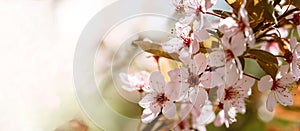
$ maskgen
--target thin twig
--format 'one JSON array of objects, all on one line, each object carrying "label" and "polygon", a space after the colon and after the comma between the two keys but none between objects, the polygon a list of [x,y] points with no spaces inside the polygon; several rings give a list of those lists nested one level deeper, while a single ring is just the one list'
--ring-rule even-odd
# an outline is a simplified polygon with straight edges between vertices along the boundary
[{"label": "thin twig", "polygon": [[256,77],[249,74],[244,73],[242,74],[248,76],[257,80],[261,80],[260,79]]}]

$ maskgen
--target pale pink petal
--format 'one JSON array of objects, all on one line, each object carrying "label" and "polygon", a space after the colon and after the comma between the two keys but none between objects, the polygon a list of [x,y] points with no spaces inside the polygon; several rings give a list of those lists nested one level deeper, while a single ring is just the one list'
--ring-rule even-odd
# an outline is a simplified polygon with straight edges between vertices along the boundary
[{"label": "pale pink petal", "polygon": [[155,93],[149,93],[151,94],[147,94],[144,98],[143,96],[142,100],[139,101],[139,105],[144,108],[148,108],[153,101],[155,101],[157,94]]},{"label": "pale pink petal", "polygon": [[[197,62],[193,60],[189,63],[189,68],[190,70],[189,71],[193,73],[198,74],[199,72],[198,71]],[[200,73],[201,73],[201,72],[200,71]]]},{"label": "pale pink petal", "polygon": [[174,38],[162,44],[162,49],[167,52],[170,53],[179,52],[179,49],[183,47],[183,40],[178,38]]},{"label": "pale pink petal", "polygon": [[157,72],[153,72],[150,77],[150,87],[154,90],[159,93],[162,93],[165,86],[165,80],[162,74],[161,73],[156,71]]},{"label": "pale pink petal", "polygon": [[[230,37],[235,34],[235,33],[238,29],[238,25],[235,20],[231,17],[227,17],[227,18],[221,20],[219,24],[218,28],[220,31],[220,32],[224,33],[224,36],[226,36],[221,38],[224,39],[223,38],[229,39],[227,37]],[[228,50],[228,48],[230,46],[226,46]],[[224,46],[223,41],[222,39],[222,43]],[[226,41],[228,41],[227,39]]]},{"label": "pale pink petal", "polygon": [[[217,0],[205,0],[205,8],[208,9],[210,8],[217,3]],[[200,129],[200,131],[201,131],[201,130]]]},{"label": "pale pink petal", "polygon": [[268,111],[273,112],[276,102],[276,99],[273,90],[268,96],[266,103],[266,107]]},{"label": "pale pink petal", "polygon": [[289,67],[289,65],[282,65],[278,70],[276,77],[278,79],[282,77],[283,76],[288,73]]},{"label": "pale pink petal", "polygon": [[225,77],[225,81],[227,87],[228,85],[228,87],[233,85],[238,80],[239,76],[239,72],[235,64],[231,62],[230,63],[226,63],[225,68],[225,74],[226,72]]},{"label": "pale pink petal", "polygon": [[178,84],[173,83],[175,82],[171,82],[167,83],[165,90],[165,94],[167,98],[168,97],[169,100],[174,101],[178,99],[180,95],[180,85]]},{"label": "pale pink petal", "polygon": [[246,45],[245,45],[246,43],[245,38],[243,32],[239,32],[241,33],[238,33],[232,37],[231,44],[231,49],[233,53],[235,56],[239,56],[243,54],[244,53],[246,49]]},{"label": "pale pink petal", "polygon": [[224,37],[221,38],[221,42],[225,50],[230,49],[231,49],[231,45],[229,43],[229,38],[224,36]]},{"label": "pale pink petal", "polygon": [[221,110],[218,114],[214,122],[214,125],[220,127],[218,126],[222,126],[225,121],[225,117],[224,110]]},{"label": "pale pink petal", "polygon": [[202,88],[200,88],[194,87],[197,89],[193,89],[190,93],[189,96],[190,94],[190,100],[192,103],[196,108],[196,109],[200,110],[203,105],[205,104],[206,100],[208,100],[208,95],[206,91]]},{"label": "pale pink petal", "polygon": [[261,81],[258,81],[258,88],[260,92],[264,92],[265,91],[270,90],[273,85],[273,80],[270,75],[267,75],[263,77],[259,80]]},{"label": "pale pink petal", "polygon": [[234,107],[232,107],[231,103],[229,101],[225,101],[224,103],[224,107],[225,119],[226,119],[225,123],[226,127],[229,127],[229,123],[230,124],[234,122],[236,122],[236,117],[235,119],[236,115],[236,111]]},{"label": "pale pink petal", "polygon": [[172,82],[181,83],[188,78],[189,73],[188,72],[187,68],[175,68],[175,69],[168,72],[168,76],[169,75]]},{"label": "pale pink petal", "polygon": [[214,67],[214,66],[218,67],[224,65],[225,63],[225,56],[224,51],[213,51],[215,52],[211,52],[208,56],[208,61],[210,62],[208,62],[210,66]]},{"label": "pale pink petal", "polygon": [[282,105],[285,106],[294,104],[293,103],[292,94],[290,92],[287,88],[278,88],[274,93],[276,94],[278,102]]},{"label": "pale pink petal", "polygon": [[166,118],[171,119],[175,117],[176,111],[176,106],[172,101],[168,101],[164,103],[162,111],[163,114]]},{"label": "pale pink petal", "polygon": [[223,101],[225,93],[225,89],[224,85],[217,88],[217,98],[222,101]]},{"label": "pale pink petal", "polygon": [[248,14],[245,8],[247,1],[248,0],[243,0],[243,4],[242,2],[241,6],[239,10],[239,13],[238,14],[239,18],[242,18],[244,24],[247,25],[248,25],[249,20],[248,19]]},{"label": "pale pink petal", "polygon": [[181,105],[179,112],[180,119],[183,120],[189,117],[190,114],[193,108],[193,105],[188,101],[184,101],[185,103]]},{"label": "pale pink petal", "polygon": [[211,76],[211,87],[215,87],[220,85],[224,83],[223,78],[222,80],[222,76],[223,76],[225,75],[220,75],[219,73],[212,71],[214,72],[210,72]]},{"label": "pale pink petal", "polygon": [[[175,100],[180,99],[180,98],[185,96],[187,93],[189,89],[189,84],[184,82],[179,83],[177,82],[169,82],[166,87],[169,88],[174,89],[173,92],[165,92],[168,94],[165,94],[171,98],[169,99]],[[167,90],[169,90],[168,88]]]},{"label": "pale pink petal", "polygon": [[201,75],[200,80],[201,84],[206,88],[213,88],[214,87],[212,81],[212,73],[210,72],[205,72]]},{"label": "pale pink petal", "polygon": [[252,78],[248,76],[245,76],[244,74],[243,78],[236,83],[236,86],[239,86],[246,90],[247,90],[252,87],[255,82],[256,81]]},{"label": "pale pink petal", "polygon": [[289,85],[297,80],[295,75],[290,72],[290,73],[283,75],[282,78],[279,79],[279,86],[283,86],[284,87],[288,85]]},{"label": "pale pink petal", "polygon": [[193,59],[195,61],[196,65],[198,68],[197,72],[199,73],[197,74],[204,72],[207,66],[207,61],[206,56],[202,53],[198,53],[200,54],[195,55]]},{"label": "pale pink petal", "polygon": [[154,108],[147,108],[143,110],[143,113],[141,117],[143,123],[149,123],[153,121],[158,115],[160,112],[160,108],[157,106],[152,107]]},{"label": "pale pink petal", "polygon": [[235,106],[237,110],[237,112],[244,114],[246,111],[246,109],[244,99],[238,99],[235,105]]},{"label": "pale pink petal", "polygon": [[193,41],[192,45],[191,46],[192,50],[192,54],[194,54],[198,52],[200,48],[199,45],[200,44],[196,41]]},{"label": "pale pink petal", "polygon": [[214,111],[213,112],[213,107],[209,101],[208,103],[207,103],[202,107],[200,115],[197,119],[197,124],[201,125],[205,125],[210,123],[213,122],[216,117]]},{"label": "pale pink petal", "polygon": [[182,48],[179,52],[179,58],[184,64],[188,65],[188,63],[190,62],[191,56],[191,52],[190,54],[189,49],[185,48]]},{"label": "pale pink petal", "polygon": [[201,42],[208,39],[210,37],[208,33],[205,29],[200,29],[202,30],[196,30],[198,31],[194,32],[194,36],[197,41],[200,42]]},{"label": "pale pink petal", "polygon": [[197,130],[200,131],[207,131],[205,125],[203,125],[197,124]]},{"label": "pale pink petal", "polygon": [[[290,64],[291,71],[296,77],[298,80],[300,77],[300,70],[299,66],[298,66],[300,62],[300,58],[298,58],[298,55],[297,57],[294,53],[293,58],[291,65]],[[299,45],[298,47],[300,47]]]}]

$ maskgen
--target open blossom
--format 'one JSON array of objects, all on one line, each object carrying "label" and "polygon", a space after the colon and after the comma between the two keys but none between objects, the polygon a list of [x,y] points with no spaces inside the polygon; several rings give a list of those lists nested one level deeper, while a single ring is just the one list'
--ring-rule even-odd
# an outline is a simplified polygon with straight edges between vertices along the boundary
[{"label": "open blossom", "polygon": [[255,81],[253,78],[247,76],[243,76],[243,78],[238,80],[232,85],[230,85],[230,83],[225,82],[224,86],[219,87],[217,93],[217,95],[220,101],[220,105],[219,107],[225,111],[219,113],[217,118],[215,122],[215,125],[219,126],[223,124],[224,122],[227,127],[232,123],[236,121],[235,116],[236,113],[245,113],[246,109],[244,100],[249,96],[251,92],[251,88],[253,85]]},{"label": "open blossom", "polygon": [[184,9],[184,17],[179,19],[179,20],[175,25],[176,33],[178,38],[174,38],[162,44],[162,49],[169,53],[178,53],[180,58],[185,58],[190,57],[190,55],[198,51],[199,49],[199,42],[201,42],[209,38],[209,34],[206,30],[206,28],[210,27],[210,25],[203,13],[205,13],[207,9],[213,6],[216,2],[216,0],[185,0],[181,1],[175,1],[176,8],[180,9]]},{"label": "open blossom", "polygon": [[149,86],[149,79],[150,75],[149,73],[145,71],[140,71],[142,72],[137,72],[133,74],[119,73],[121,80],[123,83],[122,88],[127,91],[131,91],[146,92],[150,92],[151,90]]},{"label": "open blossom", "polygon": [[207,62],[206,57],[204,54],[200,53],[196,55],[192,59],[188,61],[188,68],[183,67],[181,68],[177,68],[169,72],[169,75],[171,79],[170,84],[180,89],[180,95],[182,96],[186,94],[188,92],[189,97],[191,102],[196,105],[197,105],[199,109],[205,102],[208,98],[208,95],[204,88],[205,87],[210,87],[210,76],[209,72],[205,72],[205,70],[207,66]]},{"label": "open blossom", "polygon": [[170,85],[165,82],[164,78],[160,72],[153,72],[150,77],[150,86],[152,90],[154,91],[149,94],[146,95],[139,103],[140,106],[144,108],[142,116],[142,122],[147,123],[151,122],[152,121],[162,112],[162,113],[166,118],[170,119],[174,117],[176,113],[176,109],[175,100],[177,100],[178,96],[178,90],[177,88]]},{"label": "open blossom", "polygon": [[213,107],[210,101],[206,101],[204,105],[199,109],[194,106],[195,105],[190,102],[186,102],[182,104],[180,110],[179,114],[180,118],[180,122],[174,129],[175,131],[190,130],[192,127],[192,129],[196,129],[200,131],[206,131],[206,127],[205,126],[212,122],[215,118],[216,117],[214,111],[213,112]]},{"label": "open blossom", "polygon": [[224,73],[226,82],[230,82],[232,85],[243,73],[242,65],[238,57],[242,55],[246,49],[246,46],[242,43],[244,43],[243,34],[241,33],[239,33],[232,37],[231,42],[228,41],[230,41],[228,37],[225,37],[225,36],[221,39],[224,51],[224,53],[225,59],[224,57],[225,65],[225,71]]},{"label": "open blossom", "polygon": [[300,77],[300,44],[298,44],[296,39],[295,37],[291,37],[290,43],[292,54],[293,52],[292,56],[292,58],[293,56],[292,61],[290,65],[291,65],[290,69],[291,67],[291,73],[292,71],[297,78],[298,80]]},{"label": "open blossom", "polygon": [[291,105],[293,104],[292,95],[288,88],[296,79],[296,77],[291,73],[292,72],[288,73],[289,66],[288,65],[284,65],[279,68],[279,69],[275,79],[274,79],[269,75],[267,75],[261,78],[261,79],[258,83],[258,87],[259,91],[263,92],[268,90],[272,90],[271,91],[268,96],[267,100],[266,105],[267,110],[272,112],[277,101],[282,105],[284,106]]}]

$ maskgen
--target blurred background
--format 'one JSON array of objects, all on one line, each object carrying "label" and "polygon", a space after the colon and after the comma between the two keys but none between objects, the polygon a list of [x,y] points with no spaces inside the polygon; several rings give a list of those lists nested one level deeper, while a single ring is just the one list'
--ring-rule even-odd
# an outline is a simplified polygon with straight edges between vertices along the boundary
[{"label": "blurred background", "polygon": [[[51,131],[55,130],[60,131],[96,131],[101,130],[86,114],[78,102],[73,82],[73,59],[75,48],[81,32],[92,17],[103,8],[113,2],[115,2],[111,0],[6,0],[0,0],[0,35],[1,40],[0,49],[0,80],[1,78],[0,93],[0,130],[11,131]],[[254,87],[253,94],[247,103],[248,108],[246,114],[238,116],[238,122],[234,124],[229,128],[221,127],[208,126],[208,130],[233,131],[240,130],[244,131],[253,130],[262,131],[266,130],[273,131],[300,131],[300,126],[299,122],[300,118],[300,99],[299,95],[294,95],[295,106],[284,108],[278,105],[274,113],[266,112],[264,102],[266,99],[265,95],[258,92],[256,87]],[[142,110],[134,103],[136,98],[125,99],[123,95],[133,95],[120,92],[114,88],[111,80],[106,80],[108,85],[102,85],[105,79],[101,78],[104,68],[100,65],[103,63],[102,54],[97,54],[95,62],[96,79],[99,87],[105,86],[105,93],[104,97],[111,108],[124,116],[131,118],[138,118]],[[141,36],[131,36],[125,37],[116,42],[117,32],[112,31],[105,41],[108,46],[98,49],[109,49],[106,53],[108,59],[113,59],[110,54],[114,54],[116,50],[113,43],[131,43],[123,40],[137,40]],[[134,122],[120,121],[115,121],[109,118],[103,118],[111,121],[115,126],[115,130],[135,130],[138,123]],[[141,67],[137,67],[138,69],[155,70],[157,66],[152,64],[153,59],[149,58],[149,54],[139,54],[135,60],[146,60],[145,66]],[[141,28],[126,26],[126,23],[117,29],[136,32],[143,30]],[[262,71],[257,69],[260,68],[251,61],[248,61],[246,66],[257,66],[257,68],[253,68],[257,73],[254,75],[261,76]],[[230,9],[221,0],[216,7]],[[299,94],[299,88],[294,88],[294,94]],[[172,27],[172,22],[170,25],[166,24],[166,30]],[[137,21],[144,22],[143,26],[148,25],[144,20],[149,18]],[[152,39],[158,39],[163,37],[152,36]],[[133,62],[133,68],[140,64]],[[121,59],[122,53],[119,52],[119,57]],[[115,73],[125,71],[121,69]],[[162,60],[163,62],[169,63],[168,61]],[[121,63],[117,61],[116,65]]]}]

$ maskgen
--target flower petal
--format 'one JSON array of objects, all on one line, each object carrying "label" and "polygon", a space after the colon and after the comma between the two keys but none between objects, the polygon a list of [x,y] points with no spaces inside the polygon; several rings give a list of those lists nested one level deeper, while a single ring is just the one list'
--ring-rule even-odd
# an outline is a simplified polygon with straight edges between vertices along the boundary
[{"label": "flower petal", "polygon": [[223,124],[225,121],[225,117],[224,110],[221,110],[218,114],[214,122],[214,125],[218,127],[222,125],[223,125]]},{"label": "flower petal", "polygon": [[259,80],[261,81],[258,81],[258,88],[260,92],[264,92],[265,91],[270,90],[273,84],[273,80],[270,75],[267,75],[263,77]]},{"label": "flower petal", "polygon": [[162,49],[167,52],[170,53],[179,52],[179,49],[182,48],[183,44],[182,46],[182,41],[183,43],[182,39],[176,38],[174,38],[162,44]]},{"label": "flower petal", "polygon": [[193,89],[190,93],[190,100],[193,105],[194,105],[197,110],[200,110],[203,105],[205,104],[206,100],[208,100],[208,95],[206,91],[202,88],[198,87],[194,87],[197,89]]},{"label": "flower petal", "polygon": [[156,71],[157,72],[153,72],[150,77],[150,87],[155,91],[159,93],[162,93],[164,88],[165,88],[165,79],[161,73]]},{"label": "flower petal", "polygon": [[172,101],[168,101],[164,103],[162,111],[163,115],[167,118],[170,119],[174,118],[174,117],[176,113],[176,106]]},{"label": "flower petal", "polygon": [[268,111],[273,112],[276,102],[276,99],[273,90],[268,96],[266,103],[266,107]]},{"label": "flower petal", "polygon": [[285,106],[294,104],[293,103],[293,101],[292,96],[290,92],[287,88],[283,88],[283,87],[281,88],[277,88],[277,89],[275,93],[277,97],[278,102],[282,105]]},{"label": "flower petal", "polygon": [[242,79],[238,80],[238,81],[235,85],[235,86],[239,86],[243,88],[245,90],[247,90],[252,87],[255,82],[256,81],[252,78],[248,76],[246,76],[244,75]]},{"label": "flower petal", "polygon": [[276,77],[278,79],[285,75],[286,74],[287,74],[289,67],[289,65],[282,65],[278,70]]},{"label": "flower petal", "polygon": [[239,73],[237,68],[235,64],[236,63],[229,62],[231,63],[226,63],[225,68],[225,80],[226,86],[231,86],[237,81],[239,77]]},{"label": "flower petal", "polygon": [[155,108],[147,108],[143,110],[143,115],[142,113],[141,119],[143,123],[149,123],[155,119],[158,115],[160,112],[160,108],[159,110],[158,106],[153,107]]},{"label": "flower petal", "polygon": [[139,105],[144,108],[148,108],[150,105],[155,99],[155,97],[158,95],[155,93],[149,93],[151,94],[147,94],[144,98],[143,96],[142,100],[139,101]]},{"label": "flower petal", "polygon": [[213,86],[212,81],[212,73],[210,72],[205,72],[201,75],[200,80],[201,84],[206,88],[213,88],[213,87],[212,84]]},{"label": "flower petal", "polygon": [[168,72],[168,76],[169,75],[172,82],[181,83],[188,78],[188,74],[189,76],[187,68],[175,68],[175,69]]},{"label": "flower petal", "polygon": [[178,99],[180,95],[180,85],[173,82],[169,82],[169,84],[168,82],[165,89],[165,93],[166,97],[168,97],[169,100],[174,101]]},{"label": "flower petal", "polygon": [[235,56],[239,56],[243,54],[246,49],[246,45],[245,45],[246,43],[245,38],[243,32],[240,32],[238,33],[232,37],[231,45],[231,49],[233,53]]},{"label": "flower petal", "polygon": [[297,80],[295,76],[295,75],[290,72],[290,73],[283,75],[282,78],[279,79],[279,86],[285,87],[285,86],[289,85]]},{"label": "flower petal", "polygon": [[196,65],[198,68],[197,72],[199,72],[196,74],[199,74],[205,71],[205,70],[207,66],[207,61],[206,56],[202,53],[198,53],[198,54],[194,56],[193,60],[195,61]]},{"label": "flower petal", "polygon": [[213,67],[213,66],[217,66],[215,67],[221,66],[225,64],[225,56],[224,51],[215,51],[211,53],[208,55],[208,57],[209,65]]},{"label": "flower petal", "polygon": [[212,122],[213,122],[213,121],[216,117],[214,111],[213,112],[213,107],[209,101],[207,102],[209,103],[207,103],[203,106],[201,110],[201,114],[197,119],[197,124],[204,125],[208,124]]}]

